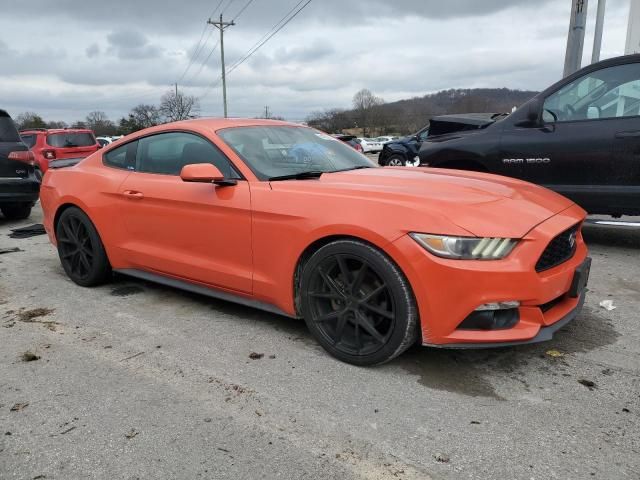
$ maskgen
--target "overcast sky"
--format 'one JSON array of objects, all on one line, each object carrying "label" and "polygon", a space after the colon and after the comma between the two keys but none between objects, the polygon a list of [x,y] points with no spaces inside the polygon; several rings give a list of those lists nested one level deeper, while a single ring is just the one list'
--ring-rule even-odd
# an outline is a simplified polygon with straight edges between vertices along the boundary
[{"label": "overcast sky", "polygon": [[[354,93],[365,86],[388,102],[449,88],[500,87],[540,90],[561,77],[572,0],[315,0],[249,59],[228,76],[229,113],[233,116],[258,116],[267,104],[273,113],[295,121],[305,118],[311,111],[333,107],[349,107]],[[204,23],[208,17],[223,12],[225,19],[238,18],[225,34],[225,55],[229,68],[297,4],[299,0],[254,0],[238,15],[249,0],[223,0],[215,13],[219,0],[28,0],[0,0],[0,106],[14,116],[26,110],[38,112],[47,120],[73,121],[84,118],[91,110],[103,110],[115,121],[138,103],[159,103],[161,97],[177,80],[181,90],[200,97],[202,116],[222,115],[222,87],[207,88],[220,78],[220,48],[209,54],[219,39],[218,31]],[[623,55],[629,0],[608,0],[601,58]],[[583,66],[590,62],[596,0],[590,0]],[[198,56],[184,74],[197,50]],[[196,50],[201,38],[205,47]]]}]

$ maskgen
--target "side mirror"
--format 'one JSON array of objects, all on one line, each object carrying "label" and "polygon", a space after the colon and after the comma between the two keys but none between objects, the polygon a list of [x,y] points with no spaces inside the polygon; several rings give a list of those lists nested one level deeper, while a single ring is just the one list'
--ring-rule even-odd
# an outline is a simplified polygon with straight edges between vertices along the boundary
[{"label": "side mirror", "polygon": [[528,107],[527,113],[526,120],[531,126],[537,126],[541,125],[542,121],[542,109],[543,105],[541,99],[535,98],[529,102]]},{"label": "side mirror", "polygon": [[217,167],[209,163],[203,163],[199,164],[188,164],[183,167],[180,174],[181,179],[186,182],[211,183],[223,186],[236,185],[238,181],[231,179],[226,179]]}]

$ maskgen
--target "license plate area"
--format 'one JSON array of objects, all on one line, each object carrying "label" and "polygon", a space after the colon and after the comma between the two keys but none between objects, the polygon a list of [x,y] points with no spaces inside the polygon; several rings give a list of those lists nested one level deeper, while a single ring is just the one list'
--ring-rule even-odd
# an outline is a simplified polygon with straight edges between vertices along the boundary
[{"label": "license plate area", "polygon": [[569,297],[574,298],[579,297],[581,293],[585,290],[588,283],[589,278],[592,259],[588,256],[576,269],[572,280],[571,287],[569,291]]}]

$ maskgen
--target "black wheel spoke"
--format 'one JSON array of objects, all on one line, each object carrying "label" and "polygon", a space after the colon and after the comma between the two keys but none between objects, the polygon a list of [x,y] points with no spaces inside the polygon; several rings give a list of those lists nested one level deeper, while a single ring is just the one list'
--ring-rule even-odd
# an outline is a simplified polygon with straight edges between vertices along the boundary
[{"label": "black wheel spoke", "polygon": [[316,322],[319,323],[335,320],[339,318],[339,316],[344,312],[341,310],[339,311],[334,311],[320,316],[313,320]]},{"label": "black wheel spoke", "polygon": [[380,343],[384,343],[386,340],[384,336],[378,331],[367,317],[360,312],[357,312],[356,315],[358,323],[370,336]]},{"label": "black wheel spoke", "polygon": [[319,270],[319,272],[328,287],[334,292],[342,297],[346,296],[344,294],[339,287],[335,282],[327,273],[322,270]]},{"label": "black wheel spoke", "polygon": [[62,227],[64,231],[66,236],[69,240],[71,242],[76,243],[76,237],[70,225],[66,222],[62,223]]},{"label": "black wheel spoke", "polygon": [[358,294],[364,280],[367,269],[369,268],[367,266],[364,262],[361,267],[356,274],[351,287],[354,295]]},{"label": "black wheel spoke", "polygon": [[334,340],[335,340],[337,344],[342,338],[343,332],[348,319],[348,317],[345,312],[338,317],[338,321],[336,325],[334,336]]},{"label": "black wheel spoke", "polygon": [[394,319],[394,314],[391,312],[370,304],[370,303],[363,302],[361,305],[370,311],[390,320]]},{"label": "black wheel spoke", "polygon": [[69,258],[77,254],[80,251],[77,249],[73,249],[75,250],[72,250],[62,254],[62,256],[64,259]]},{"label": "black wheel spoke", "polygon": [[337,293],[331,292],[310,292],[308,295],[315,298],[331,299],[336,300],[341,300],[345,297],[344,296]]},{"label": "black wheel spoke", "polygon": [[375,298],[375,296],[386,290],[386,284],[382,283],[384,284],[382,284],[366,294],[361,300],[363,303],[367,303],[371,300]]},{"label": "black wheel spoke", "polygon": [[336,260],[341,273],[342,273],[343,278],[343,282],[346,286],[347,285],[351,284],[351,277],[350,272],[347,266],[344,258],[342,255],[338,255],[337,257],[336,255]]}]

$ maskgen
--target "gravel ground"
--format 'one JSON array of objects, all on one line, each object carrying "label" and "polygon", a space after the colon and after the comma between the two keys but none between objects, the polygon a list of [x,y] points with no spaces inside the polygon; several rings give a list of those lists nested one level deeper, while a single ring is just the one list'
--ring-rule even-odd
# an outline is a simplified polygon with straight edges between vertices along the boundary
[{"label": "gravel ground", "polygon": [[[594,260],[588,299],[582,315],[547,344],[480,351],[449,351],[416,347],[388,365],[366,369],[342,364],[326,355],[315,343],[301,322],[123,277],[101,288],[83,289],[68,281],[47,238],[8,239],[9,229],[41,220],[39,208],[28,221],[11,223],[0,218],[0,248],[18,247],[20,251],[0,255],[0,479],[150,478],[433,479],[497,478],[523,479],[640,479],[640,229],[586,226],[584,231]],[[597,305],[606,298],[618,308],[609,312]]]}]

